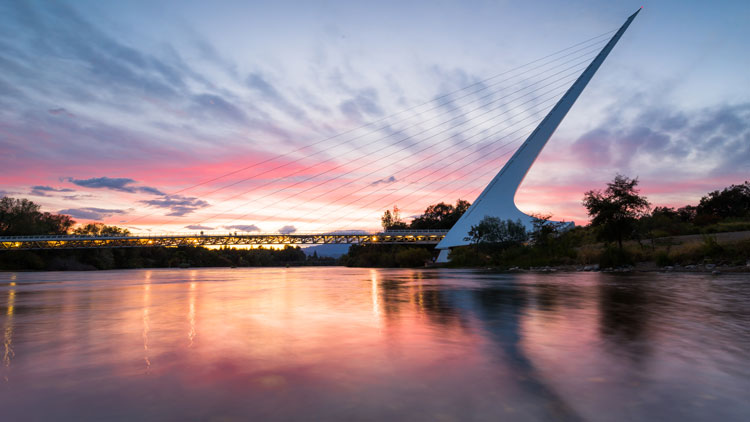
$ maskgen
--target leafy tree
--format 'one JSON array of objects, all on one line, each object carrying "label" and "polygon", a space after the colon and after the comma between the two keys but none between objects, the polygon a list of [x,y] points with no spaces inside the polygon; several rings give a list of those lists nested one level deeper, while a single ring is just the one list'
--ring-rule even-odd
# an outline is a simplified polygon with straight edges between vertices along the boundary
[{"label": "leafy tree", "polygon": [[515,221],[509,220],[502,220],[496,217],[486,216],[477,224],[472,226],[464,240],[470,241],[478,247],[481,244],[494,244],[500,246],[505,246],[522,243],[528,240],[528,235],[525,227],[520,220]]},{"label": "leafy tree", "polygon": [[551,249],[553,243],[565,230],[570,224],[566,222],[556,222],[550,221],[552,215],[548,215],[537,214],[532,216],[532,230],[529,236],[534,246],[541,249],[546,250]]},{"label": "leafy tree", "polygon": [[384,231],[388,231],[392,225],[393,223],[393,217],[390,210],[386,210],[381,218],[381,224],[384,230]]},{"label": "leafy tree", "polygon": [[398,207],[394,205],[393,212],[386,210],[381,220],[381,224],[384,230],[384,231],[395,230],[404,230],[408,229],[408,225],[401,220],[400,211]]},{"label": "leafy tree", "polygon": [[73,234],[82,235],[105,236],[125,236],[130,234],[129,230],[125,229],[115,226],[109,226],[102,223],[90,223],[83,226],[78,227],[73,230]]},{"label": "leafy tree", "polygon": [[583,204],[587,210],[588,214],[592,218],[591,225],[599,228],[599,238],[608,241],[616,241],[620,250],[623,248],[622,244],[624,239],[632,236],[635,232],[637,219],[647,213],[650,205],[646,198],[639,195],[639,191],[635,189],[638,183],[637,178],[631,179],[618,173],[613,181],[607,184],[607,188],[603,191],[593,190],[586,192],[583,200]]},{"label": "leafy tree", "polygon": [[678,209],[677,208],[677,213],[680,219],[684,222],[692,222],[695,220],[697,213],[697,206],[687,205]]},{"label": "leafy tree", "polygon": [[424,213],[420,216],[415,218],[411,223],[411,229],[450,229],[470,206],[470,202],[459,199],[455,206],[442,202],[428,206]]},{"label": "leafy tree", "polygon": [[26,199],[17,199],[9,197],[3,197],[0,201],[0,235],[5,236],[39,235],[52,234],[65,234],[76,222],[69,216],[49,213],[40,211],[40,205]]},{"label": "leafy tree", "polygon": [[747,181],[739,185],[733,185],[720,191],[715,191],[711,192],[706,196],[702,197],[699,204],[696,208],[696,217],[703,223],[710,223],[721,219],[750,217],[750,182]]}]

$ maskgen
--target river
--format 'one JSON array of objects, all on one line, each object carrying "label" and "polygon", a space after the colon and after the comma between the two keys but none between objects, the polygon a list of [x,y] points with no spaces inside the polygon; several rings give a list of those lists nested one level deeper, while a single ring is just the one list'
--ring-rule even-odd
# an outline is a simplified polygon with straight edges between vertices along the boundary
[{"label": "river", "polygon": [[169,269],[81,272],[34,272],[0,273],[0,334],[3,340],[0,373],[0,420],[5,421],[158,421],[274,421],[375,421],[704,420],[745,421],[750,413],[750,275],[555,273],[496,274],[470,270],[374,269],[313,267],[303,268]]}]

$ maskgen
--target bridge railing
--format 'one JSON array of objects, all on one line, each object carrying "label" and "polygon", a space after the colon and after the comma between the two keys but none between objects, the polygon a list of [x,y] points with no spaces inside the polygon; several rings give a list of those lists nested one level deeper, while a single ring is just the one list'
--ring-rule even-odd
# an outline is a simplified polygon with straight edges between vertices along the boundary
[{"label": "bridge railing", "polygon": [[298,232],[290,233],[268,232],[224,232],[220,233],[214,232],[210,233],[180,232],[158,233],[140,233],[125,235],[80,235],[76,234],[60,235],[5,236],[0,238],[0,241],[10,241],[60,240],[83,239],[95,240],[98,239],[138,239],[161,238],[181,238],[185,237],[196,238],[239,237],[249,237],[280,236],[296,237],[301,236],[390,236],[444,234],[449,230],[390,230],[382,232],[349,231],[331,232]]}]

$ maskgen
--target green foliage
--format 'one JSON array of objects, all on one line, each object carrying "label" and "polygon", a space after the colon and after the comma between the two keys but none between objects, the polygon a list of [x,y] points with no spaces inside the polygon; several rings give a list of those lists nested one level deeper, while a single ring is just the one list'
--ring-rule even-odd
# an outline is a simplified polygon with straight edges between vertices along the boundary
[{"label": "green foliage", "polygon": [[452,249],[449,254],[449,261],[448,266],[457,267],[477,267],[491,265],[492,263],[492,257],[487,254],[479,254],[476,249],[467,247],[457,247]]},{"label": "green foliage", "polygon": [[390,210],[386,210],[381,220],[381,224],[384,230],[385,231],[400,230],[404,230],[408,229],[408,225],[401,220],[400,211],[398,207],[394,205],[392,213]]},{"label": "green foliage", "polygon": [[659,251],[655,254],[654,259],[655,262],[658,267],[662,267],[672,265],[674,264],[674,262],[667,251]]},{"label": "green foliage", "polygon": [[732,218],[750,218],[750,182],[746,181],[742,184],[738,185],[732,185],[720,191],[714,191],[701,198],[700,202],[696,209],[696,219],[701,225],[715,222],[723,219]]},{"label": "green foliage", "polygon": [[619,249],[623,249],[622,241],[635,235],[638,219],[646,214],[650,205],[646,198],[640,196],[635,188],[638,183],[637,179],[630,179],[618,173],[612,183],[608,183],[604,192],[591,190],[585,193],[583,203],[591,219],[591,225],[599,228],[599,238],[605,240],[618,242]]},{"label": "green foliage", "polygon": [[723,253],[723,248],[718,242],[716,236],[705,234],[702,237],[702,250],[704,254],[708,257],[714,257],[719,256]]},{"label": "green foliage", "polygon": [[129,230],[115,226],[109,226],[102,223],[90,223],[83,226],[78,227],[73,230],[73,234],[80,235],[105,236],[125,236],[130,234]]},{"label": "green foliage", "polygon": [[0,199],[0,236],[48,235],[66,234],[75,223],[70,216],[53,214],[40,211],[40,206],[26,199],[17,199],[9,197],[4,197]]},{"label": "green foliage", "polygon": [[367,244],[365,245],[352,245],[346,255],[342,256],[339,262],[343,265],[354,267],[413,267],[424,266],[425,262],[431,261],[435,254],[433,246],[429,245],[420,246]]},{"label": "green foliage", "polygon": [[395,256],[396,264],[400,267],[419,267],[424,266],[426,262],[431,261],[432,253],[423,248],[414,248],[411,247],[398,251]]},{"label": "green foliage", "polygon": [[190,247],[168,248],[161,247],[147,248],[111,249],[54,250],[32,251],[16,251],[0,253],[0,269],[13,270],[27,269],[34,270],[76,270],[99,269],[178,267],[185,264],[193,267],[266,266],[301,265],[324,264],[329,265],[336,262],[331,259],[322,259],[312,260],[308,259],[301,248],[288,246],[283,249],[232,249],[228,248],[216,249],[209,249],[201,247]]},{"label": "green foliage", "polygon": [[615,268],[634,264],[634,260],[632,255],[627,250],[623,248],[608,246],[602,251],[599,264],[601,268]]},{"label": "green foliage", "polygon": [[458,220],[469,207],[470,203],[464,200],[459,199],[455,206],[442,202],[428,206],[424,213],[420,216],[415,218],[410,225],[410,229],[450,229]]},{"label": "green foliage", "polygon": [[701,228],[702,233],[719,233],[741,231],[750,231],[750,221],[730,221],[720,221],[716,223]]},{"label": "green foliage", "polygon": [[467,236],[463,239],[469,241],[476,245],[483,244],[493,244],[497,246],[504,247],[515,244],[519,244],[528,240],[528,234],[525,227],[520,220],[515,221],[509,220],[502,220],[496,217],[486,216],[476,225],[471,226]]}]

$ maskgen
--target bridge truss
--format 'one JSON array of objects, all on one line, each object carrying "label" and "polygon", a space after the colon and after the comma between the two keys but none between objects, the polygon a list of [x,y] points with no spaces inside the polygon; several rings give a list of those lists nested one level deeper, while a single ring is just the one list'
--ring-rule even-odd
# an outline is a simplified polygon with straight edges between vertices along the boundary
[{"label": "bridge truss", "polygon": [[100,248],[170,247],[191,246],[221,247],[244,246],[314,245],[321,244],[423,244],[430,245],[439,243],[445,236],[448,230],[411,230],[409,231],[392,231],[377,233],[365,233],[359,232],[312,234],[281,234],[277,233],[267,234],[213,234],[197,235],[193,233],[179,234],[116,236],[92,236],[70,235],[29,236],[0,237],[0,251],[21,250],[79,249]]}]

